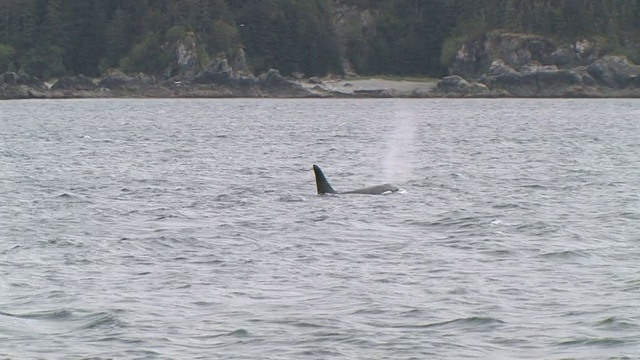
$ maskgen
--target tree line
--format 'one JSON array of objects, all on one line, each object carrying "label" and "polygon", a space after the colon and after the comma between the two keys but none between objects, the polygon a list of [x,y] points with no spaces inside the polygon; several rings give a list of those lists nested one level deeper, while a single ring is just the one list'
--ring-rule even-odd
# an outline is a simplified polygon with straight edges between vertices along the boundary
[{"label": "tree line", "polygon": [[[248,65],[256,74],[274,67],[286,75],[298,71],[307,75],[342,74],[346,59],[357,73],[426,76],[442,76],[460,45],[493,29],[538,34],[566,42],[581,37],[601,39],[608,51],[622,53],[637,61],[640,50],[640,0],[294,0],[0,0],[0,71],[23,71],[45,79],[74,74],[97,76],[111,68],[120,68],[127,72],[163,73],[171,59],[169,44],[189,34],[197,37],[201,63],[221,52],[232,54],[239,47],[244,48],[248,56]],[[345,8],[362,15],[342,19]]]}]

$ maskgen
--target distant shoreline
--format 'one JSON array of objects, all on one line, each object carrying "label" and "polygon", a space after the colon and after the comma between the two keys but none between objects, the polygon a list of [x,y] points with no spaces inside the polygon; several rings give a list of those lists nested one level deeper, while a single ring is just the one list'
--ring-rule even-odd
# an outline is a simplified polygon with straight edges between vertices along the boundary
[{"label": "distant shoreline", "polygon": [[[26,85],[21,85],[0,87],[0,100],[37,99],[90,99],[94,98],[117,99],[207,98],[215,99],[232,98],[318,98],[322,99],[339,98],[462,98],[547,98],[551,99],[574,98],[640,98],[640,89],[614,89],[599,87],[569,89],[565,94],[558,96],[514,96],[502,90],[490,90],[479,93],[465,94],[453,92],[444,92],[439,89],[439,79],[420,79],[410,78],[388,79],[383,76],[373,77],[335,78],[287,79],[289,86],[262,89],[244,88],[212,84],[201,85],[176,83],[167,85],[166,83],[134,88],[109,89],[96,86],[96,89],[61,89],[53,90],[50,82],[39,88]],[[97,84],[97,80],[91,80]]]}]

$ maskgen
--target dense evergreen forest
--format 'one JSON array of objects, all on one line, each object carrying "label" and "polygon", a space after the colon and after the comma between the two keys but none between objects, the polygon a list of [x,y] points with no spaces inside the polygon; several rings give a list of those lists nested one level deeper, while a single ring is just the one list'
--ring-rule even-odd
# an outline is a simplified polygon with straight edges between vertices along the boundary
[{"label": "dense evergreen forest", "polygon": [[358,74],[383,74],[441,76],[461,44],[492,29],[540,34],[561,41],[569,41],[581,37],[599,38],[611,53],[622,53],[637,61],[640,36],[640,0],[278,0],[0,0],[0,71],[22,71],[46,79],[70,74],[99,75],[109,68],[120,68],[124,71],[162,74],[170,60],[169,44],[187,35],[196,35],[202,64],[223,50],[232,55],[239,46],[245,49],[251,70],[258,73],[274,67],[286,75],[296,71],[308,75],[342,74],[345,58]]}]

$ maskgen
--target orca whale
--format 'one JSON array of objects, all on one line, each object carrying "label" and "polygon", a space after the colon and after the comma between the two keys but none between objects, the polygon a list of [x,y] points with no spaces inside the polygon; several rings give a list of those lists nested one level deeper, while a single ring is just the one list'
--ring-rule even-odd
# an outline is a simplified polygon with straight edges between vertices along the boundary
[{"label": "orca whale", "polygon": [[317,193],[320,194],[357,194],[380,195],[399,191],[398,187],[392,184],[384,184],[358,189],[349,191],[339,192],[333,189],[326,178],[319,166],[314,164],[313,167],[314,172],[316,181]]}]

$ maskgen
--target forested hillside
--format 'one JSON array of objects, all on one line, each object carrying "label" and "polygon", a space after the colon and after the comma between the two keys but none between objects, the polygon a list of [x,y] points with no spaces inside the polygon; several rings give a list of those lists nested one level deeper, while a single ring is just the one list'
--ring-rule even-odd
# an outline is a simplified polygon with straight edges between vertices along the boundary
[{"label": "forested hillside", "polygon": [[195,34],[202,65],[221,51],[233,54],[239,46],[245,49],[251,70],[258,73],[274,67],[284,74],[299,72],[309,75],[342,74],[347,63],[358,74],[384,74],[442,76],[446,71],[446,66],[462,43],[493,29],[540,34],[562,41],[583,37],[599,38],[608,52],[628,55],[631,59],[638,60],[640,32],[640,0],[285,0],[0,0],[0,71],[23,71],[45,79],[73,74],[96,76],[108,69],[118,67],[127,72],[163,73],[170,60],[168,44],[189,34]]}]

